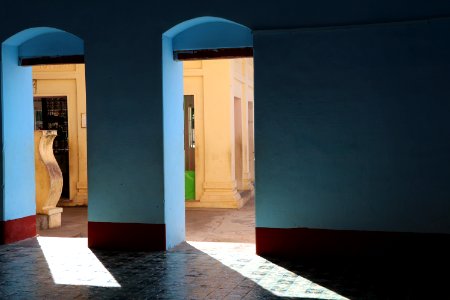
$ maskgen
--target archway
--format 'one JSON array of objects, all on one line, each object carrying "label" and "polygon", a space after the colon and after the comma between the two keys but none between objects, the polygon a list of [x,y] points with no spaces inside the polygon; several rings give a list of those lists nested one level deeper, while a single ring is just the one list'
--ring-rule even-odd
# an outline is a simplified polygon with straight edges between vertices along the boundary
[{"label": "archway", "polygon": [[2,43],[1,56],[2,65],[1,86],[1,108],[3,153],[1,162],[3,171],[2,175],[3,191],[1,196],[2,234],[0,242],[8,243],[31,237],[36,235],[35,173],[34,150],[33,90],[31,65],[47,64],[84,63],[84,44],[82,40],[74,35],[59,29],[47,27],[37,27],[22,31],[9,38]]},{"label": "archway", "polygon": [[[236,52],[241,53],[240,49],[245,52],[253,47],[253,37],[250,29],[242,25],[225,19],[213,17],[201,17],[186,21],[175,26],[163,34],[162,44],[163,56],[163,125],[164,147],[164,191],[166,238],[166,248],[172,247],[185,240],[185,214],[184,191],[184,138],[183,134],[184,129],[183,102],[183,68],[182,63],[176,60],[178,54],[194,55],[199,52],[208,55],[212,54],[214,58],[236,56]],[[216,57],[214,53],[221,53]]]}]

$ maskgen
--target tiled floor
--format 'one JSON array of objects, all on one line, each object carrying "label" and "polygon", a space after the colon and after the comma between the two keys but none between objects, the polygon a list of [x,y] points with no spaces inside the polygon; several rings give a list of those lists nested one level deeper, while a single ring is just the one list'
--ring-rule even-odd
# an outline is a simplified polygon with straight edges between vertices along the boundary
[{"label": "tiled floor", "polygon": [[[277,258],[264,258],[256,255],[254,243],[246,243],[247,230],[242,235],[234,234],[238,241],[219,242],[215,241],[222,233],[224,237],[234,236],[225,230],[230,223],[233,232],[239,231],[240,225],[251,224],[248,220],[241,223],[236,211],[213,211],[209,220],[197,220],[208,215],[203,211],[188,212],[187,228],[191,217],[196,228],[212,226],[204,237],[191,233],[191,241],[165,252],[139,252],[99,251],[87,249],[87,239],[83,237],[83,225],[76,230],[75,219],[66,218],[66,232],[79,238],[50,237],[42,236],[14,244],[0,246],[0,299],[276,299],[280,298],[309,299],[450,299],[450,293],[447,288],[450,277],[448,273],[449,266],[448,259],[428,257],[399,257],[389,260],[335,258],[331,259],[309,259],[297,260]],[[245,213],[254,212],[253,203],[249,201],[250,209]],[[83,215],[79,209],[74,215]]]},{"label": "tiled floor", "polygon": [[185,243],[170,251],[149,253],[133,252],[90,251],[86,246],[86,239],[82,238],[75,239],[41,237],[12,245],[2,246],[0,250],[0,268],[1,272],[0,291],[0,299],[180,299],[273,299],[279,297],[304,297],[316,299],[345,299],[337,294],[253,254],[254,250],[253,245],[245,244],[219,244],[199,242],[191,244]]},{"label": "tiled floor", "polygon": [[330,261],[309,260],[301,262],[279,259],[265,259],[254,254],[254,245],[241,243],[187,242],[167,252],[142,252],[90,251],[85,238],[61,238],[40,237],[0,247],[0,299],[275,299],[280,298],[309,299],[449,299],[447,265],[440,261],[420,262],[405,259],[398,261],[353,261],[338,259]]}]

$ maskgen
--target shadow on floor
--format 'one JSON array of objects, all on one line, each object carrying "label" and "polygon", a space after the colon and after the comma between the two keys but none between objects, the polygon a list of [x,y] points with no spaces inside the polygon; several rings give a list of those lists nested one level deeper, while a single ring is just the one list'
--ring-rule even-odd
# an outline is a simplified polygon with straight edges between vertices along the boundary
[{"label": "shadow on floor", "polygon": [[[93,251],[94,255],[122,287],[102,287],[79,284],[55,284],[49,265],[43,247],[36,238],[12,245],[0,246],[0,298],[55,298],[59,295],[63,298],[126,298],[151,299],[159,298],[180,299],[192,298],[207,299],[271,299],[282,297],[301,299],[339,299],[343,296],[352,299],[448,299],[450,293],[446,289],[449,280],[448,271],[450,265],[448,256],[428,254],[406,255],[393,258],[350,258],[346,257],[301,259],[267,257],[267,260],[254,254],[254,202],[252,198],[242,210],[203,210],[187,211],[186,223],[188,239],[195,242],[185,243],[167,252],[155,252]],[[81,255],[89,255],[90,251],[85,244],[79,250],[68,241],[61,239],[59,248],[49,255],[57,260],[61,272],[67,271],[68,280],[73,279],[70,274],[81,274],[81,282],[89,282],[93,274],[105,272],[89,270],[95,260]],[[62,220],[63,228],[38,232],[42,236],[85,237],[87,233],[87,207],[64,208]],[[213,243],[223,240],[247,244],[225,243]],[[68,239],[77,242],[83,243],[87,239]],[[89,262],[85,270],[84,262]],[[73,272],[77,268],[81,268],[79,272]],[[75,261],[75,265],[66,264]]]},{"label": "shadow on floor", "polygon": [[402,257],[365,257],[353,258],[347,257],[325,258],[291,259],[272,257],[265,257],[270,261],[310,280],[334,291],[351,299],[450,299],[450,293],[447,291],[449,262],[447,257],[417,256],[406,255]]},{"label": "shadow on floor", "polygon": [[122,287],[120,291],[95,290],[90,296],[132,297],[136,297],[140,299],[271,299],[282,298],[277,296],[205,253],[187,243],[183,243],[175,249],[165,252],[144,253],[140,252],[129,252],[93,251],[106,268],[107,268]]},{"label": "shadow on floor", "polygon": [[347,258],[298,260],[278,258],[265,259],[254,254],[254,244],[196,242],[184,243],[170,251],[154,252],[100,251],[88,249],[85,237],[79,239],[38,237],[13,244],[0,246],[0,299],[99,299],[272,299],[281,298],[304,299],[406,299],[448,299],[448,260],[444,258],[435,258],[427,256],[392,259],[351,259]]},{"label": "shadow on floor", "polygon": [[[209,246],[203,251],[200,245],[193,246],[185,243],[170,251],[158,252],[92,251],[87,247],[87,240],[83,238],[75,239],[69,238],[39,237],[14,244],[0,246],[0,299],[189,299],[269,299],[284,298],[283,293],[297,299],[343,299],[322,297],[323,294],[309,285],[299,284],[295,280],[288,280],[288,275],[280,273],[276,266],[255,256],[248,256],[243,246],[241,253],[229,253],[229,246],[217,245]],[[312,297],[297,297],[297,292],[306,293]]]}]

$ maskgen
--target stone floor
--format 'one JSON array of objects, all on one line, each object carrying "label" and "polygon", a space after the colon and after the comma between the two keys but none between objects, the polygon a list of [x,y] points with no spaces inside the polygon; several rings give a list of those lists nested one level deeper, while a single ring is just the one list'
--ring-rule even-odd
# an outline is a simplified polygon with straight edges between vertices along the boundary
[{"label": "stone floor", "polygon": [[428,264],[414,260],[386,261],[315,260],[299,261],[260,257],[254,254],[254,244],[240,243],[188,242],[166,252],[91,251],[87,246],[87,238],[38,237],[13,244],[0,246],[0,299],[276,299],[280,298],[293,299],[450,299],[448,288],[448,264],[430,260]]},{"label": "stone floor", "polygon": [[[62,218],[67,230],[41,232],[41,236],[13,244],[0,246],[0,299],[280,299],[450,299],[450,292],[447,287],[450,278],[448,259],[425,256],[412,257],[407,255],[393,259],[352,259],[346,258],[297,260],[256,256],[254,244],[245,239],[248,232],[239,236],[237,230],[244,224],[254,224],[249,221],[241,222],[236,211],[194,211],[187,211],[187,227],[192,225],[196,228],[212,225],[202,236],[188,230],[188,235],[193,241],[186,242],[169,251],[157,252],[98,251],[87,248],[84,225],[77,228],[74,220],[83,216],[83,209],[71,209],[73,217]],[[234,234],[239,242],[214,242],[221,234],[230,239]],[[51,233],[79,237],[77,238],[43,236]],[[241,212],[251,213],[253,202]],[[227,224],[232,224],[232,232],[226,232]],[[206,216],[212,216],[209,220],[198,220]]]}]

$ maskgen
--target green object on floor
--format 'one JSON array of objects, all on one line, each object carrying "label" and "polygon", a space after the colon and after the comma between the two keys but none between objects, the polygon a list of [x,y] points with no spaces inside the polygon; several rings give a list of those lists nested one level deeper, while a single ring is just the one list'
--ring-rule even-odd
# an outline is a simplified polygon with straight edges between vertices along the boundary
[{"label": "green object on floor", "polygon": [[185,171],[185,200],[188,201],[195,201],[195,171]]}]

